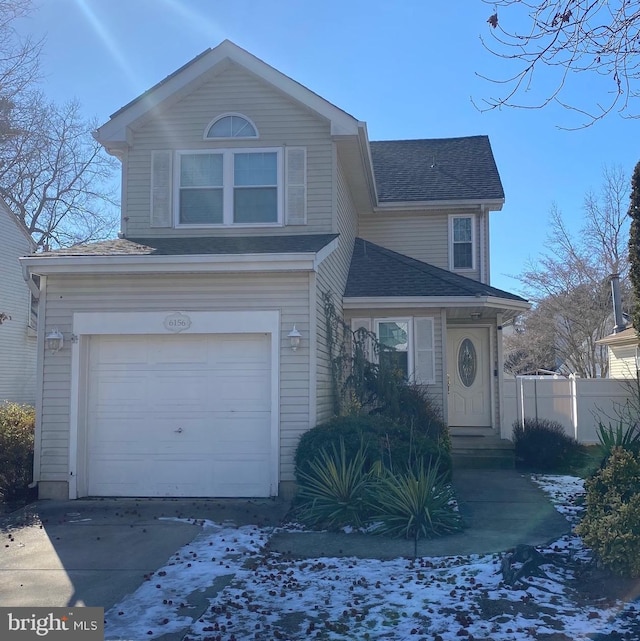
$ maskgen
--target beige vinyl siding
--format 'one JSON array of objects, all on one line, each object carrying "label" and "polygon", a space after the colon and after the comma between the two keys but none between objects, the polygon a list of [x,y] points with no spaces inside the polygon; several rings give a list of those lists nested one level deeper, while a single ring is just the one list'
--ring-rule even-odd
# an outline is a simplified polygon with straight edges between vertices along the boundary
[{"label": "beige vinyl siding", "polygon": [[12,318],[0,325],[0,403],[6,400],[21,403],[35,404],[36,352],[36,339],[34,333],[28,331],[30,292],[24,280],[18,258],[32,252],[29,240],[13,219],[13,215],[0,204],[0,310]]},{"label": "beige vinyl siding", "polygon": [[[263,227],[215,228],[215,235],[248,235],[328,233],[332,228],[332,144],[329,124],[252,75],[232,64],[228,69],[217,75],[213,75],[203,84],[172,106],[158,111],[155,116],[134,130],[132,145],[127,155],[126,222],[126,237],[211,235],[213,229],[178,228],[149,228],[150,201],[151,151],[156,150],[196,150],[222,148],[243,148],[296,146],[307,148],[307,225]],[[227,112],[241,113],[254,121],[259,133],[259,139],[237,140],[203,141],[205,127],[216,117]]]},{"label": "beige vinyl siding", "polygon": [[362,319],[369,318],[372,330],[375,328],[374,320],[386,318],[411,318],[426,317],[433,318],[434,324],[434,349],[435,371],[435,383],[427,386],[429,395],[436,405],[442,410],[446,401],[446,378],[443,371],[443,335],[440,309],[431,309],[424,313],[410,308],[399,308],[397,309],[385,309],[359,310],[348,310],[347,315],[347,322],[350,323],[352,318]]},{"label": "beige vinyl siding", "polygon": [[[449,215],[470,215],[468,210],[426,211],[414,212],[379,212],[359,216],[359,236],[376,244],[443,269],[449,270]],[[480,279],[479,261],[481,256],[480,247],[481,237],[479,225],[481,216],[475,215],[476,227],[475,240],[476,270],[470,271],[458,272],[462,275],[476,280]]]},{"label": "beige vinyl siding", "polygon": [[622,379],[635,378],[637,373],[636,366],[636,357],[637,345],[621,345],[617,346],[609,345],[609,378]]},{"label": "beige vinyl siding", "polygon": [[322,293],[327,292],[333,293],[333,300],[338,313],[342,315],[342,299],[345,289],[357,228],[357,215],[340,162],[336,162],[336,189],[335,194],[337,217],[337,230],[339,234],[338,248],[320,265],[317,276],[317,300],[316,304],[317,324],[317,423],[324,422],[332,416],[334,410],[332,392],[330,360],[326,334],[326,320]]},{"label": "beige vinyl siding", "polygon": [[[110,312],[279,310],[281,315],[280,354],[280,480],[293,480],[292,453],[299,436],[309,428],[309,364],[308,338],[310,329],[309,316],[309,274],[294,272],[281,274],[151,275],[49,277],[47,283],[46,327],[56,326],[66,335],[72,333],[73,312]],[[71,350],[65,347],[61,352],[45,355],[43,393],[41,464],[41,481],[66,481],[68,472],[71,378]],[[301,348],[295,352],[291,350],[287,335],[295,323],[305,339]],[[79,430],[83,427],[80,415]]]}]

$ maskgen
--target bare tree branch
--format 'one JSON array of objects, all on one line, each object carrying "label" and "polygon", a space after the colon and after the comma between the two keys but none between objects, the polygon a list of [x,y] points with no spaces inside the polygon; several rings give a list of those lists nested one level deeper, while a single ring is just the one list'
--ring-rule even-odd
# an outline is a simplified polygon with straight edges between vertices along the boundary
[{"label": "bare tree branch", "polygon": [[[637,118],[640,114],[635,104],[640,93],[640,0],[486,0],[482,1],[491,6],[493,12],[489,19],[490,37],[481,37],[483,45],[494,55],[516,65],[515,72],[502,78],[493,78],[477,74],[505,89],[500,95],[483,100],[482,110],[509,107],[529,109],[540,109],[552,103],[557,103],[581,116],[580,127],[588,126],[615,111],[626,117]],[[561,97],[576,74],[589,73],[605,78],[610,84],[604,95],[595,94],[592,105],[575,105]],[[552,83],[550,89],[543,89],[544,93],[534,90],[539,79],[535,73],[546,68]]]}]

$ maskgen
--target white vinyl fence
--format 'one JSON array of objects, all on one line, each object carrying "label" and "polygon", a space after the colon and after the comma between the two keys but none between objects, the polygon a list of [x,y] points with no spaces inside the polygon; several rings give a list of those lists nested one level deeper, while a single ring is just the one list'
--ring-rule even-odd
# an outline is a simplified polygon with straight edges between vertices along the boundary
[{"label": "white vinyl fence", "polygon": [[637,395],[635,380],[603,379],[558,378],[526,376],[504,380],[504,408],[501,430],[502,437],[510,439],[512,435],[513,423],[526,417],[553,420],[561,424],[566,432],[581,442],[587,444],[598,442],[596,430],[600,419],[606,425],[610,423],[615,425],[621,408],[625,407],[629,400]]}]

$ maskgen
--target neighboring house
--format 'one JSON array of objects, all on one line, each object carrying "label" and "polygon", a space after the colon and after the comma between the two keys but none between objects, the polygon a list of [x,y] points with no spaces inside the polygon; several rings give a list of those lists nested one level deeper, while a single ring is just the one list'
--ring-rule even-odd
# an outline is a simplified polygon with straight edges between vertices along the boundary
[{"label": "neighboring house", "polygon": [[331,293],[337,308],[354,327],[366,326],[397,349],[397,362],[412,380],[428,385],[448,424],[499,435],[502,398],[501,327],[529,306],[522,298],[489,286],[489,212],[503,207],[503,191],[488,139],[484,136],[438,140],[369,142],[366,125],[227,40],[205,52],[117,112],[94,135],[123,165],[121,233],[119,239],[40,254],[23,260],[27,271],[42,278],[41,337],[62,332],[63,348],[44,352],[35,470],[41,497],[122,496],[273,496],[294,480],[294,452],[301,434],[332,415],[332,402],[322,294]]},{"label": "neighboring house", "polygon": [[636,378],[638,374],[638,351],[639,344],[638,335],[635,329],[631,326],[611,334],[596,342],[599,345],[605,345],[608,349],[608,355],[609,369],[608,378],[623,379]]},{"label": "neighboring house", "polygon": [[35,404],[36,376],[36,320],[31,303],[32,294],[23,276],[23,272],[18,259],[35,251],[35,244],[24,226],[0,199],[0,311],[10,318],[0,325],[0,403],[7,401],[31,404]]}]

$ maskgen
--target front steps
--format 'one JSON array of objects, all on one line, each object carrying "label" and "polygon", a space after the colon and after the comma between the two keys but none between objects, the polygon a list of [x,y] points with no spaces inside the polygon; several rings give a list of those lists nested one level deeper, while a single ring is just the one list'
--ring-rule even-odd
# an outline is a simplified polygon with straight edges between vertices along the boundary
[{"label": "front steps", "polygon": [[493,432],[479,429],[475,434],[469,430],[457,431],[454,427],[451,431],[451,450],[453,467],[463,469],[513,469],[515,465],[514,445],[511,441],[499,438]]}]

